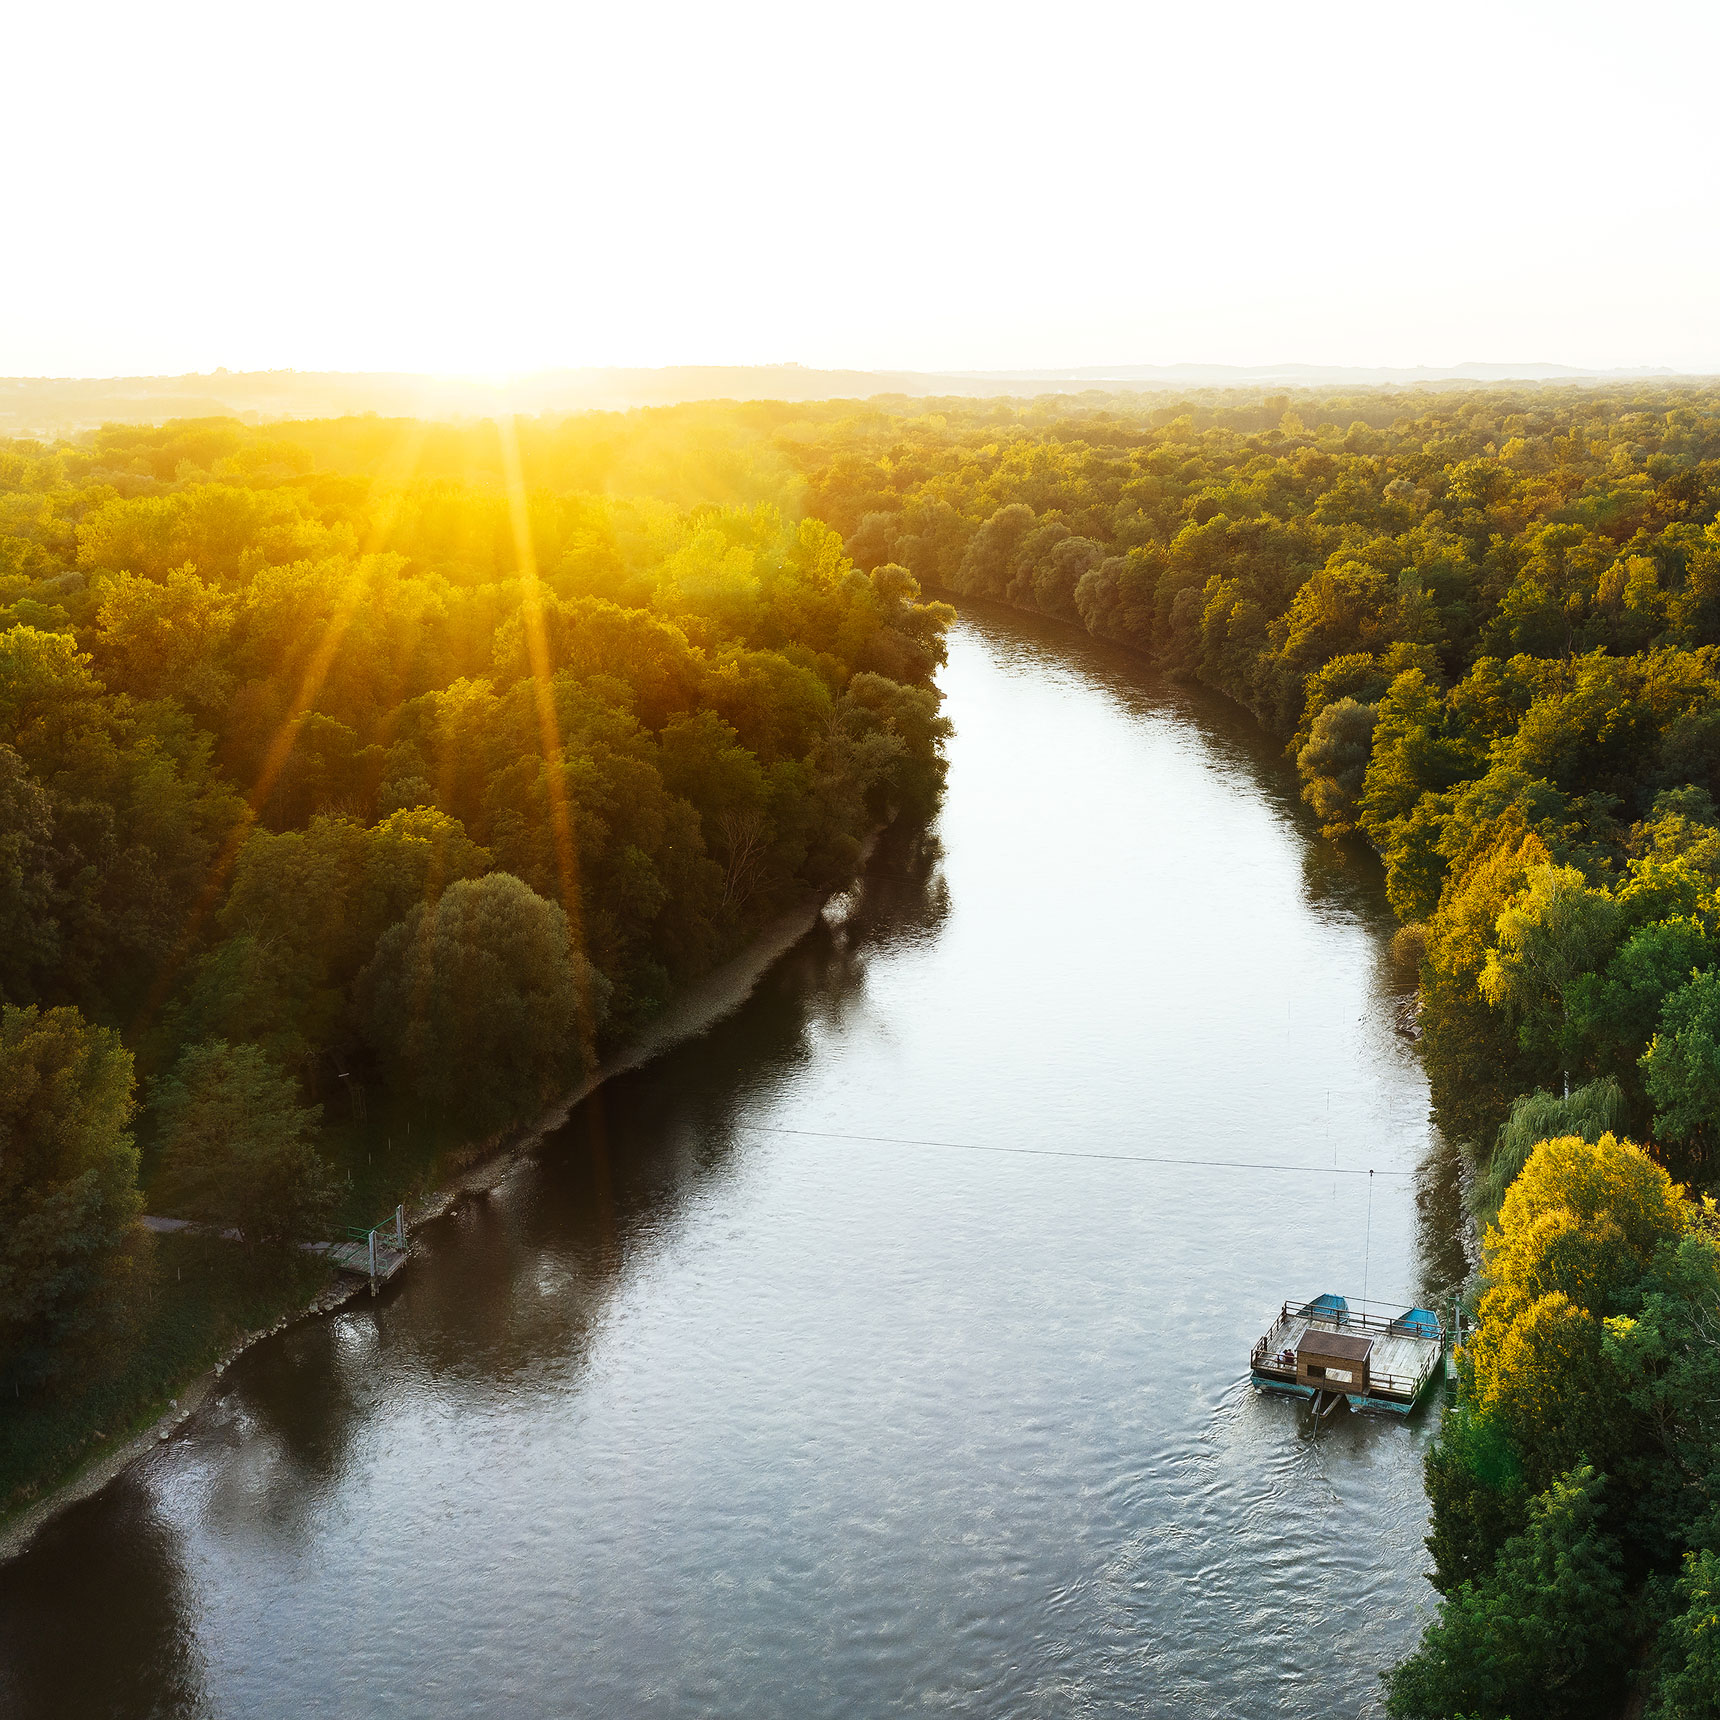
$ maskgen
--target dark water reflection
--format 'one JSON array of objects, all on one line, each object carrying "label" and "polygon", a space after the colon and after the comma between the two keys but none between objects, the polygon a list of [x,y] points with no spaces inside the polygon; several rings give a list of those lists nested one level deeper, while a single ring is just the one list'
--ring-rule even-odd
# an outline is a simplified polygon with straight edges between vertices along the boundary
[{"label": "dark water reflection", "polygon": [[[1419,1461],[1430,1428],[1340,1417],[1314,1440],[1298,1410],[1245,1387],[1247,1343],[1282,1297],[1330,1289],[1385,1298],[1434,1294],[1460,1276],[1452,1166],[1427,1126],[1425,1084],[1394,1027],[1388,920],[1371,865],[1316,843],[1281,764],[1235,712],[1148,681],[1129,660],[1066,635],[991,616],[961,629],[946,680],[957,728],[949,802],[934,834],[885,844],[860,890],[710,1034],[603,1090],[532,1163],[425,1235],[427,1257],[393,1292],[252,1351],[186,1435],[51,1528],[0,1576],[0,1710],[9,1715],[859,1715],[938,1709],[966,1714],[1326,1715],[1377,1712],[1374,1674],[1403,1648],[1426,1601]],[[1367,1177],[1181,1168],[900,1145],[907,1140],[1378,1168],[1369,1211]]]}]

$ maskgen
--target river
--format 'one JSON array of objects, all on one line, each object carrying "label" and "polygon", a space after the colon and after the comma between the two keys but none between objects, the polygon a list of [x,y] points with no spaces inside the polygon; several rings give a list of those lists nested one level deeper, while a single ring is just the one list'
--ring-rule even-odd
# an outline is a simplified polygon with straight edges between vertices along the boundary
[{"label": "river", "polygon": [[1461,1276],[1453,1158],[1430,1128],[1425,1080],[1393,1017],[1403,991],[1376,869],[1319,842],[1282,761],[1242,715],[1065,629],[988,612],[957,627],[943,681],[955,727],[947,801],[931,835],[892,834],[855,890],[715,1029],[603,1089],[496,1189],[421,1233],[421,1258],[395,1287],[255,1346],[183,1431],[0,1568],[0,1709],[15,1720],[93,1716],[743,1716],[1335,1716],[1379,1713],[1378,1672],[1406,1649],[1430,1606],[1420,1465],[1434,1420],[1336,1415],[1314,1436],[1302,1406],[1248,1388],[1248,1346],[1283,1300],[1330,1291],[1405,1303],[1445,1291]]}]

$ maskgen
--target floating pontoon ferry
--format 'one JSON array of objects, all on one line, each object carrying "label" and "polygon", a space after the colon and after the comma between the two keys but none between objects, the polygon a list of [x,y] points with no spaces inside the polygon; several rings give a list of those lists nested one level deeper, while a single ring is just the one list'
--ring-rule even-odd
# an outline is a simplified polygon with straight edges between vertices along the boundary
[{"label": "floating pontoon ferry", "polygon": [[1316,1411],[1333,1409],[1341,1397],[1353,1407],[1409,1414],[1439,1375],[1447,1334],[1437,1314],[1426,1308],[1410,1308],[1392,1316],[1352,1312],[1344,1297],[1326,1294],[1297,1307],[1285,1302],[1274,1325],[1255,1343],[1251,1356],[1251,1376],[1254,1386],[1314,1399]]}]

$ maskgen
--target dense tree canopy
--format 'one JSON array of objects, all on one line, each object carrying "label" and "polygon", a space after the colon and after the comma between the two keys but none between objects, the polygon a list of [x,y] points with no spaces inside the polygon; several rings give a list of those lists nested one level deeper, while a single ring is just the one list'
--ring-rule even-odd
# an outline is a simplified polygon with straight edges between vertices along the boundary
[{"label": "dense tree canopy", "polygon": [[[489,1129],[527,1111],[796,893],[840,878],[879,819],[936,805],[946,727],[933,683],[949,613],[921,588],[1010,603],[1084,628],[1239,701],[1282,741],[1326,834],[1371,846],[1421,956],[1421,1038],[1440,1123],[1474,1154],[1489,1231],[1480,1323],[1428,1472],[1441,1617],[1390,1687],[1399,1715],[1598,1712],[1639,1674],[1659,1715],[1715,1713],[1720,1267],[1714,1213],[1671,1183],[1712,1184],[1720,1160],[1720,393],[1697,384],[969,401],[707,405],[520,425],[517,486],[497,427],[353,419],[255,429],[228,421],[109,428],[74,445],[0,447],[0,1000],[71,1038],[119,1028],[161,1094],[269,1075],[287,1136],[308,1107],[361,1087]],[[49,1253],[6,1282],[70,1286],[32,1342],[101,1299]],[[55,1199],[54,1153],[32,1151],[31,1184],[6,1184],[8,1202]],[[103,1203],[91,1250],[77,1259],[120,1259]],[[129,1191],[129,1145],[96,1155]]]},{"label": "dense tree canopy", "polygon": [[833,529],[800,514],[801,481],[746,408],[522,426],[515,468],[498,427],[336,422],[262,431],[227,421],[107,429],[74,445],[0,445],[0,1001],[7,1005],[0,1127],[0,1361],[47,1357],[93,1321],[101,1287],[118,1275],[140,1203],[129,1128],[132,1055],[146,1078],[151,1202],[256,1240],[285,1241],[327,1225],[334,1167],[372,1102],[482,1132],[524,1119],[785,904],[840,881],[879,821],[936,804],[945,730],[934,682],[948,616],[901,566],[857,569]]},{"label": "dense tree canopy", "polygon": [[1486,1242],[1479,1327],[1460,1353],[1462,1391],[1427,1459],[1435,1582],[1445,1599],[1419,1650],[1390,1676],[1390,1711],[1409,1720],[1443,1720],[1457,1713],[1497,1720],[1526,1713],[1574,1716],[1620,1712],[1630,1674],[1647,1681],[1655,1713],[1693,1716],[1714,1712],[1713,1554],[1720,1529],[1720,1220],[1712,1201],[1693,1202],[1643,1150],[1608,1133],[1591,1142],[1575,1136],[1540,1143],[1511,1184]]},{"label": "dense tree canopy", "polygon": [[[936,796],[942,731],[932,684],[946,616],[900,567],[858,571],[829,527],[788,515],[799,485],[749,428],[702,413],[616,435],[608,419],[522,434],[529,547],[522,560],[496,430],[346,422],[262,434],[229,422],[105,430],[84,446],[0,450],[0,497],[9,503],[0,576],[0,924],[0,989],[15,1000],[74,1001],[99,1019],[152,1026],[141,1047],[158,1067],[189,1037],[258,1035],[315,1090],[305,1063],[351,1032],[347,991],[384,929],[454,879],[503,869],[555,901],[575,887],[583,949],[613,989],[611,1032],[638,1019],[789,892],[841,873],[870,821]],[[599,494],[619,468],[646,485],[639,500]]]}]

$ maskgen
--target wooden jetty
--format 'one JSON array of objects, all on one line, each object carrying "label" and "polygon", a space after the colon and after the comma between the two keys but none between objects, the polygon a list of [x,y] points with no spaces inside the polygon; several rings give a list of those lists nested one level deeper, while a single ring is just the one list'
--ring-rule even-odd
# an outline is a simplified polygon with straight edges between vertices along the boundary
[{"label": "wooden jetty", "polygon": [[[298,1245],[303,1251],[320,1254],[339,1270],[370,1279],[372,1285],[392,1278],[410,1258],[410,1247],[405,1228],[403,1207],[397,1207],[392,1221],[370,1228],[349,1227],[344,1239],[327,1242],[305,1242]],[[159,1234],[189,1231],[211,1234],[232,1241],[243,1240],[236,1229],[218,1230],[178,1218],[145,1215],[140,1223]]]},{"label": "wooden jetty", "polygon": [[339,1270],[358,1276],[368,1277],[373,1285],[388,1280],[403,1267],[410,1256],[409,1244],[405,1229],[403,1208],[398,1206],[391,1224],[366,1228],[348,1227],[346,1239],[307,1246],[319,1253]]},{"label": "wooden jetty", "polygon": [[1447,1333],[1436,1312],[1422,1307],[1384,1315],[1354,1312],[1342,1296],[1325,1294],[1300,1305],[1283,1304],[1279,1317],[1251,1349],[1251,1381],[1259,1388],[1313,1399],[1317,1415],[1330,1413],[1342,1398],[1353,1408],[1407,1414],[1416,1407],[1440,1373]]},{"label": "wooden jetty", "polygon": [[339,1270],[379,1282],[386,1281],[402,1268],[410,1256],[409,1250],[396,1248],[378,1237],[373,1254],[369,1241],[355,1239],[311,1245],[314,1251],[319,1253]]}]

